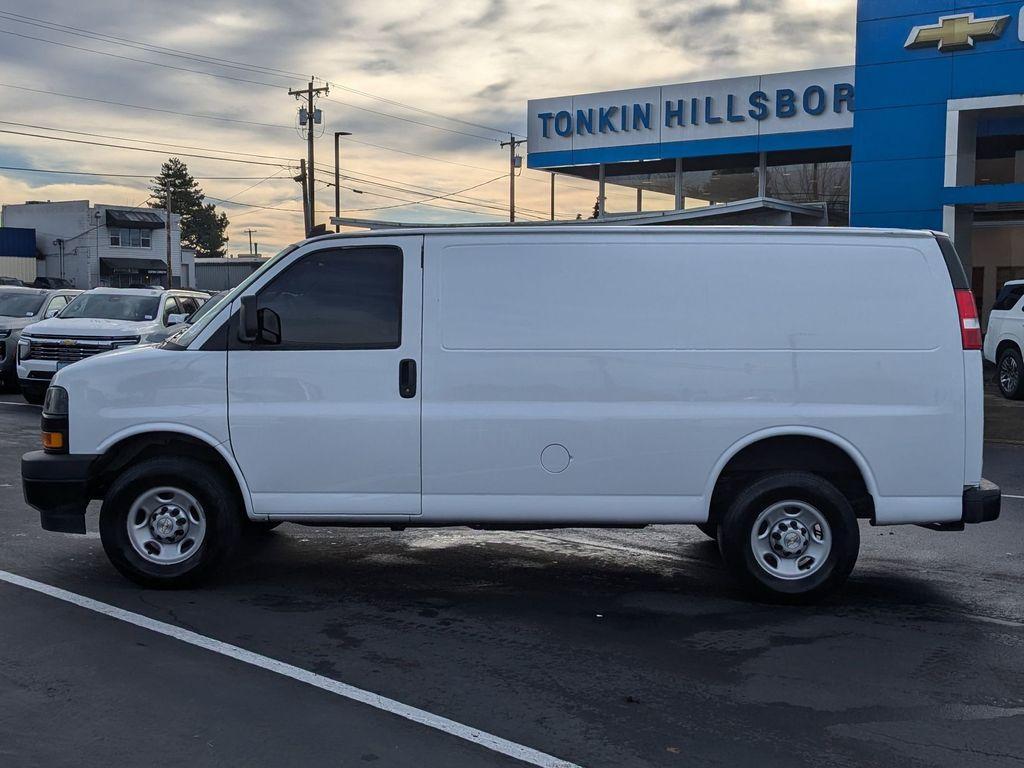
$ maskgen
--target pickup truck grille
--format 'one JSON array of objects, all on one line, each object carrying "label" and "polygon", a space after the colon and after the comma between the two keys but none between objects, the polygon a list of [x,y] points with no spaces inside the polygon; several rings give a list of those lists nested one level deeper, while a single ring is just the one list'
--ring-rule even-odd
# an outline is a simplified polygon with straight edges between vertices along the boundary
[{"label": "pickup truck grille", "polygon": [[67,339],[32,338],[28,352],[21,357],[25,360],[32,359],[37,360],[54,361],[62,363],[72,363],[115,348],[114,344],[121,345],[135,343],[137,339]]}]

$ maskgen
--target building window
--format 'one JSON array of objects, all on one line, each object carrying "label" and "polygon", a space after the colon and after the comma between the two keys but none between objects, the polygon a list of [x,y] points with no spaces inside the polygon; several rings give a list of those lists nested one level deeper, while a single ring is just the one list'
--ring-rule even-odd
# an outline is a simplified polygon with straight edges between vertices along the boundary
[{"label": "building window", "polygon": [[134,229],[121,228],[110,230],[110,247],[123,247],[150,248],[152,231],[148,229]]}]

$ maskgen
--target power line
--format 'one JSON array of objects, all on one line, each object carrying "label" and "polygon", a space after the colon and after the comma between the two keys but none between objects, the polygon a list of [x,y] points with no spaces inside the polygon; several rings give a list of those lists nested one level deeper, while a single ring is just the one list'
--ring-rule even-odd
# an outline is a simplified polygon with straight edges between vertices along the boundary
[{"label": "power line", "polygon": [[[281,129],[291,131],[295,129],[292,125],[266,123],[206,114],[182,112],[175,110],[96,98],[0,82],[0,87],[14,89],[38,94],[78,100],[190,118],[224,122],[261,127]],[[498,168],[480,166],[446,159],[349,137],[347,142],[439,163],[492,173]],[[523,180],[546,185],[548,181],[524,176]],[[566,184],[571,188],[587,191],[592,190],[573,184]]]},{"label": "power line", "polygon": [[[80,36],[148,52],[237,70],[290,78],[298,77],[307,78],[306,74],[227,59],[157,45],[49,21],[7,11],[0,11],[0,17],[6,20],[72,35]],[[335,88],[406,109],[452,122],[505,135],[509,131],[447,115],[314,76],[318,80]]]},{"label": "power line", "polygon": [[[64,170],[9,166],[0,166],[0,170],[49,174],[55,174],[87,176],[147,179],[154,178],[152,174],[134,174]],[[249,180],[260,179],[261,183],[275,177],[276,173],[270,177],[248,176],[194,176],[195,179],[204,181],[221,180]],[[286,169],[281,169],[278,173],[282,172]]]},{"label": "power line", "polygon": [[84,47],[1,29],[0,34],[4,34],[84,52],[111,57],[117,59],[150,65],[168,69],[235,81],[275,88],[281,88],[281,85],[223,74],[210,72],[158,62],[151,61]]},{"label": "power line", "polygon": [[[80,144],[130,150],[166,155],[166,150],[152,149],[141,147],[136,147],[57,136],[51,136],[7,129],[0,129],[0,133]],[[219,157],[200,154],[176,152],[179,156],[213,160],[274,167],[281,167],[280,163],[272,163],[234,158]]]},{"label": "power line", "polygon": [[80,36],[146,51],[203,63],[208,63],[223,67],[248,71],[254,71],[287,78],[308,76],[306,74],[282,70],[189,52],[179,49],[169,48],[126,38],[115,36],[14,13],[9,11],[0,11],[0,18],[67,34]]},{"label": "power line", "polygon": [[499,141],[498,139],[469,132],[445,127],[408,118],[354,104],[329,97],[323,97],[327,101],[346,106],[373,114],[421,126],[491,142],[495,142]]},{"label": "power line", "polygon": [[173,149],[184,149],[208,152],[218,152],[256,158],[274,160],[280,160],[287,163],[295,163],[291,158],[286,157],[211,148],[177,144],[167,142],[139,139],[128,137],[90,132],[32,124],[0,120],[0,124],[42,130],[51,131],[111,140],[132,142],[151,145]]},{"label": "power line", "polygon": [[34,93],[122,107],[192,118],[225,122],[261,127],[276,128],[293,130],[295,126],[280,124],[273,124],[226,117],[215,115],[182,112],[175,110],[147,106],[59,92],[0,82],[0,87],[9,88]]},{"label": "power line", "polygon": [[[167,154],[167,147],[175,148],[182,145],[169,145],[137,139],[78,131],[3,121],[0,124],[15,125],[43,130],[58,131],[93,137],[152,144],[165,147],[165,149],[152,149],[71,138],[63,136],[51,136],[7,129],[0,129],[0,133],[4,133],[58,141],[131,150],[161,154]],[[233,158],[183,152],[174,149],[173,153],[185,157],[217,160],[283,168],[280,164]],[[375,186],[388,186],[369,179],[363,179],[346,175],[347,179]],[[290,162],[287,158],[251,153],[237,153],[248,156],[269,159],[278,159]],[[221,152],[221,150],[199,147],[185,147],[203,152]],[[392,187],[398,191],[421,195],[417,190]],[[479,207],[492,207],[486,204],[465,203]]]},{"label": "power line", "polygon": [[[16,37],[45,43],[70,49],[163,68],[217,78],[274,88],[283,88],[281,85],[219,73],[216,73],[137,58],[70,44],[7,30],[0,29],[0,34],[10,35]],[[371,109],[363,106],[328,98],[327,100],[372,114],[451,133],[488,141],[497,141],[497,139],[403,117],[389,113]]]}]

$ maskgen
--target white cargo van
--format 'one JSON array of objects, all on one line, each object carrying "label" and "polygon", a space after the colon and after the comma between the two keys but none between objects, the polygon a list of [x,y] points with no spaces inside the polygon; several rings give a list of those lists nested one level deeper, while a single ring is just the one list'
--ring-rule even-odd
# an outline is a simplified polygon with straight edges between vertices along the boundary
[{"label": "white cargo van", "polygon": [[815,229],[565,227],[428,229],[325,236],[285,249],[196,323],[160,345],[110,352],[57,372],[43,405],[43,450],[23,457],[24,493],[48,530],[84,533],[86,502],[103,498],[99,527],[105,551],[121,573],[145,585],[193,584],[231,551],[244,526],[268,527],[283,521],[336,526],[465,526],[488,529],[695,524],[717,539],[726,564],[742,584],[761,594],[790,599],[811,599],[843,583],[858,557],[860,519],[876,525],[917,524],[948,531],[999,517],[1000,492],[982,479],[982,372],[980,328],[962,267],[947,237],[927,232]]}]

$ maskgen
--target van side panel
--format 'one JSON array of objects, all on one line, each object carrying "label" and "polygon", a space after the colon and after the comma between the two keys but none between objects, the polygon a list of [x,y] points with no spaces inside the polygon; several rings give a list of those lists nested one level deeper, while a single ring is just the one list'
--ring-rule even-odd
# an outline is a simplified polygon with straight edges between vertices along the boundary
[{"label": "van side panel", "polygon": [[595,233],[437,235],[427,238],[424,275],[423,464],[423,519],[456,521],[613,523],[700,522],[707,518],[708,484],[721,457],[748,435],[778,428],[810,428],[839,436],[863,455],[877,487],[876,510],[879,523],[959,520],[964,468],[964,375],[957,314],[949,277],[933,237],[840,236],[784,230],[776,233],[649,231]]}]

